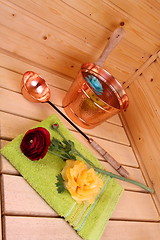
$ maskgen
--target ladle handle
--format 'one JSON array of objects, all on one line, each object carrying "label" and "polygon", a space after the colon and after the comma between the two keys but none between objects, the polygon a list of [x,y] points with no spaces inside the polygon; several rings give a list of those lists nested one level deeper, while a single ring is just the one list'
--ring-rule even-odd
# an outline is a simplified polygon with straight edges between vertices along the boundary
[{"label": "ladle handle", "polygon": [[122,176],[127,178],[129,177],[129,173],[125,170],[121,164],[119,163],[108,153],[99,145],[92,139],[91,140],[91,137],[89,141],[93,148],[102,155],[107,162]]},{"label": "ladle handle", "polygon": [[107,44],[99,58],[96,62],[96,64],[102,67],[105,61],[108,56],[112,51],[118,44],[121,41],[125,34],[125,30],[122,28],[120,27],[116,29],[112,34],[108,42],[107,43]]},{"label": "ladle handle", "polygon": [[103,156],[106,160],[115,170],[117,170],[118,173],[124,177],[128,177],[129,175],[129,174],[115,159],[110,155],[99,145],[91,138],[90,138],[77,127],[71,120],[56,107],[52,102],[48,101],[46,102],[48,103],[61,115],[72,125],[75,129],[85,137],[95,150]]},{"label": "ladle handle", "polygon": [[46,102],[49,103],[57,112],[71,124],[75,129],[79,132],[89,141],[89,137],[80,130],[70,119],[57,108],[52,102],[48,101]]}]

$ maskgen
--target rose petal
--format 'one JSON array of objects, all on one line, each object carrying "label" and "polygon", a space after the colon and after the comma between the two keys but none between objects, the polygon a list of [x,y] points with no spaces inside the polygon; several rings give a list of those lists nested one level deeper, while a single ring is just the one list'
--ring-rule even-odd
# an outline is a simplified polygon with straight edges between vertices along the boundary
[{"label": "rose petal", "polygon": [[45,128],[39,127],[38,128],[32,129],[26,132],[25,136],[23,138],[20,146],[21,150],[24,154],[26,156],[30,159],[33,160],[39,160],[39,159],[44,157],[46,154],[48,150],[48,148],[51,142],[50,139],[50,133]]}]

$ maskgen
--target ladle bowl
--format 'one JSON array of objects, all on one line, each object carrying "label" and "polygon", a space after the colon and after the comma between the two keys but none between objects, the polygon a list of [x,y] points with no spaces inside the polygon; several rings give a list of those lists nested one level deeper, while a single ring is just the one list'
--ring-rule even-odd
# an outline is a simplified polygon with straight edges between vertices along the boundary
[{"label": "ladle bowl", "polygon": [[47,102],[50,98],[50,90],[48,86],[48,85],[45,80],[36,73],[31,71],[27,71],[23,76],[22,83],[22,87],[21,91],[25,98],[32,102],[38,103],[41,102]]}]

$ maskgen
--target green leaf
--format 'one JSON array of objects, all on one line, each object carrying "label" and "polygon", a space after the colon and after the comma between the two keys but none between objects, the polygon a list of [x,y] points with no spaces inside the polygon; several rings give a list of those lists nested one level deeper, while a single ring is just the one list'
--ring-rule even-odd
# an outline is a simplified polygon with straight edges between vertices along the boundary
[{"label": "green leaf", "polygon": [[60,157],[64,160],[71,159],[76,160],[76,154],[77,154],[75,150],[74,144],[73,142],[69,140],[63,139],[63,141],[61,142],[53,137],[52,142],[49,148],[49,151],[56,155]]},{"label": "green leaf", "polygon": [[56,176],[57,180],[56,185],[58,193],[61,193],[65,191],[66,190],[64,184],[64,180],[61,173],[60,174]]},{"label": "green leaf", "polygon": [[61,141],[63,142],[63,149],[67,152],[69,152],[71,150],[71,146],[70,146],[69,142],[68,142],[65,140]]},{"label": "green leaf", "polygon": [[62,150],[64,148],[62,143],[58,140],[53,137],[51,147],[56,150]]}]

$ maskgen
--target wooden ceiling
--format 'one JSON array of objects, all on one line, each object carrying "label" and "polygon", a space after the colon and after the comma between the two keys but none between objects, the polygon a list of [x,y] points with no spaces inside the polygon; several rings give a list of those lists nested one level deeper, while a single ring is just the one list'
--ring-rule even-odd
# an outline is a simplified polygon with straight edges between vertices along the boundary
[{"label": "wooden ceiling", "polygon": [[23,1],[19,0],[1,1],[0,3],[0,22],[1,26],[0,45],[1,51],[9,55],[13,55],[17,58],[25,62],[29,62],[33,65],[38,65],[42,68],[71,80],[74,80],[80,68],[82,63],[89,62],[95,62],[101,53],[109,38],[114,29],[121,26],[125,29],[126,35],[122,41],[110,55],[105,62],[104,68],[117,78],[122,83],[127,82],[142,65],[154,54],[160,50],[160,4],[159,0],[63,0],[31,0]]}]

